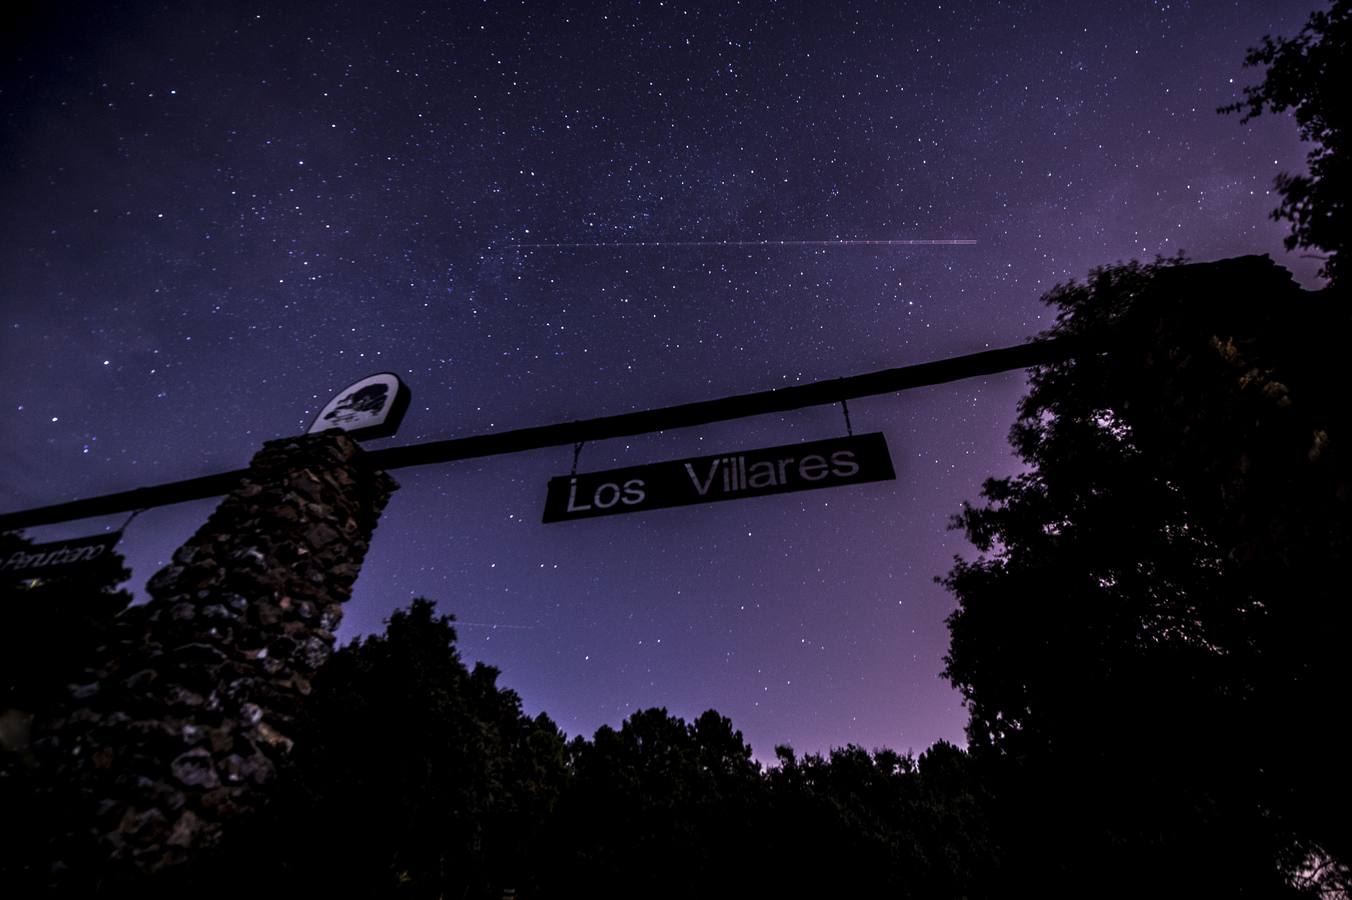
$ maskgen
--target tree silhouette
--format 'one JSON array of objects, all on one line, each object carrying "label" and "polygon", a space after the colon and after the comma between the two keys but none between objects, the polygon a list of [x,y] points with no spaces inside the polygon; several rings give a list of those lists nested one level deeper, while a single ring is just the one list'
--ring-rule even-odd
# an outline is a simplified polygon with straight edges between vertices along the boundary
[{"label": "tree silhouette", "polygon": [[500,896],[505,888],[530,889],[536,876],[532,857],[538,832],[548,817],[565,778],[563,736],[546,715],[526,717],[515,692],[497,686],[497,670],[481,664],[467,670],[456,650],[453,617],[436,615],[432,602],[420,598],[390,617],[386,632],[340,648],[320,672],[295,735],[296,747],[267,816],[205,874],[199,873],[197,883],[255,884],[260,880],[307,894],[323,892],[338,896],[385,897]]},{"label": "tree silhouette", "polygon": [[[64,695],[67,683],[77,679],[94,646],[104,638],[114,618],[131,603],[131,594],[118,587],[131,576],[121,555],[111,552],[64,571],[61,575],[29,582],[0,579],[0,713],[9,708],[39,714]],[[0,560],[9,559],[14,553],[28,551],[33,542],[14,533],[0,533]]]},{"label": "tree silhouette", "polygon": [[1321,273],[1335,283],[1341,282],[1345,264],[1340,258],[1347,245],[1352,223],[1348,219],[1347,194],[1352,188],[1347,140],[1348,105],[1343,87],[1352,77],[1347,60],[1352,46],[1352,1],[1335,0],[1327,11],[1315,11],[1296,38],[1275,38],[1265,36],[1261,45],[1248,51],[1245,66],[1267,66],[1263,82],[1245,88],[1243,100],[1220,108],[1223,113],[1241,112],[1245,122],[1265,112],[1293,112],[1302,139],[1313,145],[1307,156],[1309,175],[1280,174],[1275,181],[1282,200],[1272,217],[1291,221],[1293,231],[1286,241],[1288,249],[1299,247],[1322,250],[1328,254]]},{"label": "tree silhouette", "polygon": [[550,841],[554,894],[561,896],[634,896],[675,897],[723,896],[756,891],[757,869],[748,865],[748,843],[755,837],[761,798],[760,771],[740,733],[733,730],[730,721],[710,709],[689,724],[660,708],[636,711],[616,729],[603,725],[590,742],[576,738],[570,745],[573,777],[565,794]]},{"label": "tree silhouette", "polygon": [[[120,555],[110,552],[81,565],[70,567],[58,576],[33,581],[0,580],[0,811],[0,882],[15,896],[38,892],[46,880],[46,841],[53,830],[48,824],[63,818],[65,797],[56,791],[30,748],[33,722],[40,722],[70,697],[70,685],[83,692],[91,687],[84,668],[92,663],[96,648],[107,639],[117,616],[125,610],[133,597],[119,586],[131,575]],[[0,533],[0,561],[32,548],[32,541],[12,533]]]},{"label": "tree silhouette", "polygon": [[767,871],[767,880],[781,896],[881,895],[917,898],[979,896],[992,892],[994,854],[987,825],[987,798],[969,756],[951,745],[940,741],[916,759],[887,749],[871,752],[853,745],[798,759],[789,747],[775,748],[781,764],[768,772],[769,804],[767,857],[775,862]]},{"label": "tree silhouette", "polygon": [[[530,897],[567,896],[731,897],[883,890],[912,899],[990,894],[994,867],[986,794],[970,755],[942,742],[919,757],[848,747],[800,760],[780,747],[780,765],[765,772],[731,721],[709,709],[689,723],[663,709],[638,710],[619,725],[567,742],[547,716],[527,717],[516,694],[497,685],[497,670],[480,664],[468,669],[456,649],[453,617],[438,615],[432,602],[420,599],[389,617],[386,631],[338,649],[321,669],[292,729],[294,748],[271,785],[268,804],[213,852],[129,886],[146,898],[317,895],[376,897]],[[40,859],[42,850],[17,831],[11,839]],[[42,812],[22,803],[5,807],[31,819]]]},{"label": "tree silhouette", "polygon": [[1331,711],[1341,708],[1350,673],[1341,637],[1347,629],[1346,584],[1349,550],[1347,377],[1339,348],[1350,318],[1330,292],[1307,294],[1267,258],[1250,257],[1209,264],[1132,264],[1096,270],[1086,283],[1060,286],[1045,299],[1059,310],[1052,336],[1079,335],[1094,339],[1095,351],[1036,371],[1010,439],[1030,470],[985,484],[986,506],[965,509],[956,521],[983,556],[957,563],[944,581],[958,598],[946,673],[969,703],[971,747],[995,774],[1008,876],[1031,885],[1079,885],[1112,871],[1119,891],[1288,892],[1310,865],[1351,860],[1343,815],[1352,796],[1338,743],[1320,731]]}]

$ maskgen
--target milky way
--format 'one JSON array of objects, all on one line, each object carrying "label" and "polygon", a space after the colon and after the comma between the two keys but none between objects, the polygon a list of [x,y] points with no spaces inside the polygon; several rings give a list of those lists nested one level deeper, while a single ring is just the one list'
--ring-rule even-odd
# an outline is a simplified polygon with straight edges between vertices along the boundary
[{"label": "milky way", "polygon": [[977,241],[969,239],[921,239],[909,240],[860,239],[856,240],[744,240],[688,241],[590,242],[568,243],[520,243],[513,245],[512,249],[591,249],[614,248],[704,248],[755,247],[759,248],[786,247],[800,248],[805,247],[889,247],[912,246],[958,246],[975,245]]}]

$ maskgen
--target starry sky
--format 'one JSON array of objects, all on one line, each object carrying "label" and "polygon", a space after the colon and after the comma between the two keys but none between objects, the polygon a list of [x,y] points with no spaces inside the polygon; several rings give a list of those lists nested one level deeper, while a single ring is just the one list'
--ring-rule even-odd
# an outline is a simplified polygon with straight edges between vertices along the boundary
[{"label": "starry sky", "polygon": [[[1269,220],[1274,174],[1304,169],[1293,122],[1273,115],[1244,125],[1214,110],[1260,76],[1240,63],[1264,33],[1294,35],[1317,1],[1275,2],[579,3],[101,3],[21,6],[0,38],[0,325],[0,510],[9,511],[243,467],[263,441],[302,432],[335,391],[372,372],[397,371],[414,393],[400,434],[367,443],[380,447],[614,414],[886,368],[1019,343],[1051,324],[1039,295],[1097,265],[1184,251],[1195,260],[1268,252],[1313,287],[1317,263],[1281,249],[1285,226]],[[546,480],[570,470],[571,447],[400,470],[339,638],[377,631],[390,610],[425,595],[459,618],[463,656],[499,667],[530,713],[545,710],[571,735],[655,705],[689,718],[710,706],[729,716],[764,760],[778,742],[812,753],[849,743],[920,751],[938,738],[961,742],[966,711],[940,674],[953,599],[933,580],[971,547],[946,524],[987,477],[1019,471],[1006,441],[1025,376],[1014,372],[851,403],[855,431],[885,432],[899,477],[889,482],[543,526]],[[832,437],[845,429],[838,406],[586,445],[582,471]],[[214,507],[209,500],[149,510],[131,524],[122,543],[137,591]],[[30,537],[49,540],[118,528],[124,515],[32,529]],[[976,243],[914,246],[828,242],[962,239]]]}]

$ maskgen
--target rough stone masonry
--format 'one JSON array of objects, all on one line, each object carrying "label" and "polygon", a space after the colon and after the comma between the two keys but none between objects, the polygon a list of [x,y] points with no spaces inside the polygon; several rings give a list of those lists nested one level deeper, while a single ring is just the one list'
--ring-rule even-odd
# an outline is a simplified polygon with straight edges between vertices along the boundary
[{"label": "rough stone masonry", "polygon": [[159,872],[210,848],[258,808],[279,761],[293,744],[288,732],[313,675],[333,649],[335,632],[383,506],[397,485],[388,475],[365,464],[363,450],[339,432],[269,441],[253,459],[246,478],[148,585],[149,603],[129,609],[83,684],[72,686],[70,706],[46,727],[38,748],[67,792],[74,788],[77,803],[56,845],[56,881],[69,884],[90,877],[89,868],[144,875]]}]

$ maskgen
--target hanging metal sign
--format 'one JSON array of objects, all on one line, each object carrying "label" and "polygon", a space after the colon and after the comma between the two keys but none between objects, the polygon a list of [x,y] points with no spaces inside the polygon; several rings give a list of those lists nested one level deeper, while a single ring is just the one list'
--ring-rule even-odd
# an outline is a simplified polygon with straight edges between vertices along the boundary
[{"label": "hanging metal sign", "polygon": [[5,581],[23,581],[38,578],[46,579],[70,574],[81,565],[111,553],[121,536],[121,531],[93,536],[34,545],[14,552],[0,560],[0,577]]},{"label": "hanging metal sign", "polygon": [[340,428],[352,439],[365,439],[391,436],[395,433],[409,405],[411,392],[395,373],[379,373],[360,380],[341,391],[321,410],[307,433],[316,433]]},{"label": "hanging metal sign", "polygon": [[543,519],[545,523],[839,486],[896,478],[884,436],[880,432],[860,435],[601,471],[553,477],[549,481]]}]

